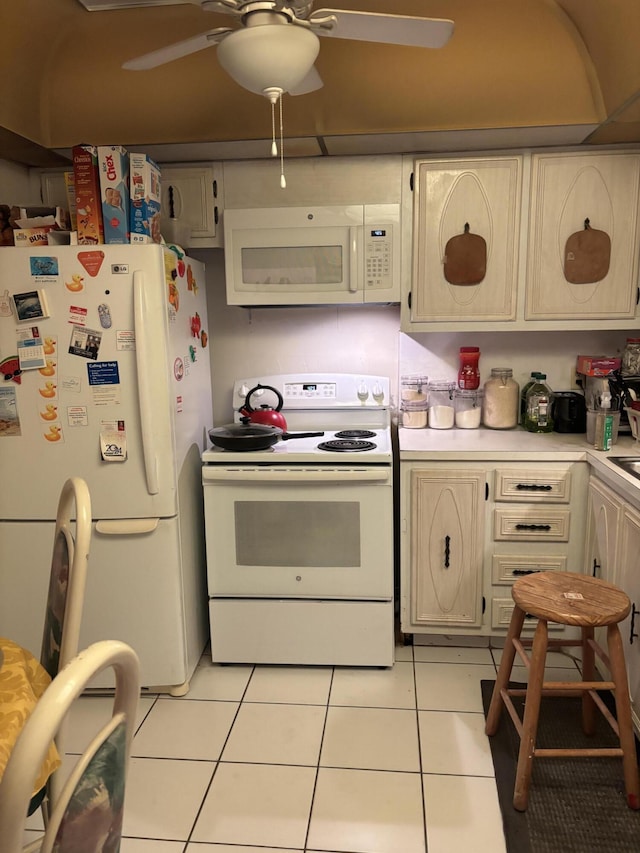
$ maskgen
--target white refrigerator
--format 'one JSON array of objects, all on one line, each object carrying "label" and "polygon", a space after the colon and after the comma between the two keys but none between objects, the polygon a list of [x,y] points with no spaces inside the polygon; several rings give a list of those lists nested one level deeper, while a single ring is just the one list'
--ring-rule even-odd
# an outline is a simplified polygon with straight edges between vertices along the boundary
[{"label": "white refrigerator", "polygon": [[179,252],[159,245],[130,246],[107,245],[0,248],[0,632],[39,655],[58,495],[66,478],[77,475],[88,482],[92,504],[93,530],[80,645],[112,637],[128,642],[140,656],[143,686],[179,694],[185,691],[208,638],[201,461],[212,419],[211,390],[204,266]]}]

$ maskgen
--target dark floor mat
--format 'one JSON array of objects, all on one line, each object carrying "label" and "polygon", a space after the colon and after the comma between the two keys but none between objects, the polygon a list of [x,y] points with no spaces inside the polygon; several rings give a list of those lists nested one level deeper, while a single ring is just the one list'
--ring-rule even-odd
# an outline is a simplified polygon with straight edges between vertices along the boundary
[{"label": "dark floor mat", "polygon": [[[629,809],[626,803],[621,758],[535,759],[527,812],[517,812],[512,805],[519,738],[508,713],[503,709],[500,727],[490,741],[508,853],[640,853],[640,812]],[[599,711],[596,716],[597,729],[594,736],[587,738],[581,728],[581,700],[573,697],[559,698],[546,697],[542,699],[537,739],[537,747],[561,747],[576,748],[618,746],[617,738]],[[485,717],[490,703],[494,682],[482,680],[481,685]],[[513,696],[514,704],[522,718],[523,700]],[[611,703],[610,695],[601,694],[607,703]],[[525,687],[514,682],[511,687]]]}]

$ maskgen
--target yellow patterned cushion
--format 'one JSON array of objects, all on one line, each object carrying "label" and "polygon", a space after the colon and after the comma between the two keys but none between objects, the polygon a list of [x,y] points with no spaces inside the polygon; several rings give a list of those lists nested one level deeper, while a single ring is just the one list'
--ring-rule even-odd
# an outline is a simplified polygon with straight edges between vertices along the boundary
[{"label": "yellow patterned cushion", "polygon": [[[50,677],[37,660],[25,649],[5,638],[0,638],[0,648],[3,658],[0,668],[0,779],[3,774],[11,752],[24,725],[31,712],[51,681]],[[49,776],[62,764],[53,741],[37,779],[34,793],[38,792],[44,785]]]}]

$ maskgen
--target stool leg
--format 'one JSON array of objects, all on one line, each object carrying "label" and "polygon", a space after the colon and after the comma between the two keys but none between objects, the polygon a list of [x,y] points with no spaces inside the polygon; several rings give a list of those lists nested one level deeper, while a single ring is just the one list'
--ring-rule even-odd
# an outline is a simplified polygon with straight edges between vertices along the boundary
[{"label": "stool leg", "polygon": [[628,806],[633,809],[640,809],[640,791],[635,742],[631,714],[629,692],[624,657],[624,651],[618,625],[613,623],[607,627],[607,642],[612,676],[615,684],[615,691],[616,713],[619,731],[620,745],[623,752],[623,765],[624,779]]},{"label": "stool leg", "polygon": [[[594,631],[593,627],[582,627],[582,681],[594,681],[595,677],[595,653],[588,640],[594,640]],[[595,703],[589,693],[585,691],[582,694],[582,722],[583,730],[586,735],[593,735],[595,731],[596,707]]]},{"label": "stool leg", "polygon": [[513,610],[497,676],[487,717],[485,729],[485,733],[490,736],[495,734],[499,725],[502,708],[501,690],[507,687],[510,678],[516,651],[512,640],[519,639],[525,617],[525,613],[516,604]]},{"label": "stool leg", "polygon": [[545,620],[539,619],[533,641],[531,660],[523,721],[523,729],[520,743],[513,803],[515,809],[525,811],[527,807],[529,790],[533,765],[533,761],[544,677],[544,673],[548,640],[548,628]]}]

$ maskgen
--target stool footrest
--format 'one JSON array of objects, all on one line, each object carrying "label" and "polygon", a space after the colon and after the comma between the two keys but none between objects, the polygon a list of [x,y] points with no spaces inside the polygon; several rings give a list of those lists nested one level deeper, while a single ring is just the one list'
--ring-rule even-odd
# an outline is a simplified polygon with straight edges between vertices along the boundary
[{"label": "stool footrest", "polygon": [[622,748],[587,748],[581,749],[559,748],[534,748],[534,756],[537,758],[562,758],[566,757],[575,758],[603,758],[620,757],[624,754]]}]

